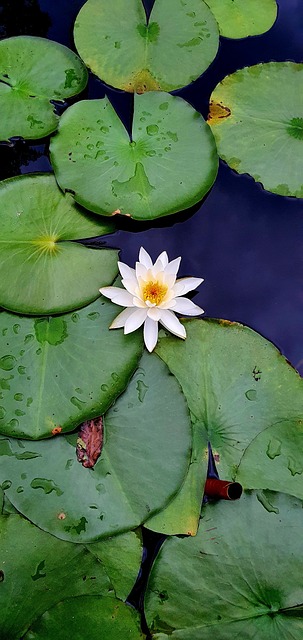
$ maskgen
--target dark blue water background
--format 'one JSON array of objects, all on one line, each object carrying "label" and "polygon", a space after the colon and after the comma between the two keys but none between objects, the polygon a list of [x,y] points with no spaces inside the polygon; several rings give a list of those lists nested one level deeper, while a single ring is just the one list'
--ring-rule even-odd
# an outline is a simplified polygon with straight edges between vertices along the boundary
[{"label": "dark blue water background", "polygon": [[[240,176],[220,162],[219,174],[213,188],[202,204],[189,211],[165,218],[152,224],[138,223],[123,218],[119,223],[120,230],[105,239],[106,245],[121,248],[120,259],[133,266],[141,244],[149,251],[154,259],[164,249],[171,259],[182,255],[180,276],[192,275],[206,279],[193,300],[204,308],[207,316],[235,320],[248,325],[276,344],[297,369],[303,374],[303,201],[270,194],[248,176]],[[277,22],[269,32],[261,36],[239,40],[221,39],[220,49],[216,59],[204,75],[191,85],[175,93],[189,102],[206,117],[209,97],[216,84],[228,74],[242,67],[272,60],[301,62],[303,57],[303,0],[278,0],[279,10]],[[72,34],[74,20],[85,0],[6,0],[0,7],[0,38],[23,34],[47,37],[74,49]],[[23,173],[52,170],[48,158],[48,139],[37,144],[20,141],[11,146],[0,145],[0,179]],[[82,97],[100,98],[107,94],[127,127],[131,126],[132,96],[113,90],[91,75],[88,88]],[[148,543],[149,551],[145,564],[146,570],[151,562],[152,552],[160,543],[159,537],[149,533]],[[130,599],[137,604],[142,595],[143,576]],[[145,0],[147,10],[152,6],[152,0]]]}]

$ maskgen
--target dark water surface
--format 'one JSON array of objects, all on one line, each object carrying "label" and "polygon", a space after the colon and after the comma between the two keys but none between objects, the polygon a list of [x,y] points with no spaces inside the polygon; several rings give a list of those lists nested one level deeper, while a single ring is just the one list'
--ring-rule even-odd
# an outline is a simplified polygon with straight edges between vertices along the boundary
[{"label": "dark water surface", "polygon": [[[119,222],[120,230],[105,239],[106,245],[121,248],[120,259],[133,266],[142,244],[155,259],[161,251],[166,250],[171,260],[180,255],[182,259],[179,277],[189,275],[203,277],[205,281],[194,298],[195,302],[204,308],[207,316],[235,320],[248,325],[276,344],[297,369],[303,374],[303,201],[267,193],[248,176],[239,176],[220,161],[219,174],[213,188],[200,207],[196,206],[193,210],[165,218],[152,224],[138,223],[124,219]],[[242,40],[221,39],[220,49],[216,59],[204,75],[191,85],[175,93],[189,102],[206,117],[209,97],[216,84],[225,76],[244,66],[272,60],[301,62],[303,57],[303,0],[278,0],[279,9],[278,18],[273,28],[264,35]],[[73,22],[85,0],[7,0],[0,5],[0,38],[23,34],[47,37],[74,49],[72,36]],[[0,145],[0,179],[23,173],[51,170],[48,155],[48,138],[35,144],[18,140],[13,146]],[[106,92],[126,125],[130,126],[131,119],[132,97],[108,87],[92,75],[84,97],[103,97]],[[133,595],[132,601],[138,604],[146,570]],[[156,548],[161,538],[147,533],[149,549]],[[152,5],[152,0],[144,0],[147,8]],[[150,553],[145,561],[146,567],[151,561]]]}]

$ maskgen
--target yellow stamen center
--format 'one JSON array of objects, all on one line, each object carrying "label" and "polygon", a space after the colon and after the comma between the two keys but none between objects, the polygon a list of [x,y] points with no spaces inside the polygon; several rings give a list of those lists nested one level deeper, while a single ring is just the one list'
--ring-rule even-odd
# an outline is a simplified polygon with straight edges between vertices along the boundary
[{"label": "yellow stamen center", "polygon": [[167,286],[157,281],[150,281],[144,286],[143,291],[143,298],[145,302],[149,301],[151,304],[158,305],[162,303],[167,292],[168,288]]}]

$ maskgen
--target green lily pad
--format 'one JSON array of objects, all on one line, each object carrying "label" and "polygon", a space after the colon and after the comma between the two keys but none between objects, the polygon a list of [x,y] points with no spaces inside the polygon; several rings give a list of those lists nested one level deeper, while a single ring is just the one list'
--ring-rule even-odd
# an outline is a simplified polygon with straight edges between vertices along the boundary
[{"label": "green lily pad", "polygon": [[134,97],[134,113],[131,139],[108,99],[83,101],[71,106],[62,116],[58,133],[51,142],[51,159],[60,188],[73,191],[76,202],[99,214],[110,215],[117,210],[136,219],[151,219],[185,209],[199,201],[211,187],[216,177],[218,160],[214,139],[202,116],[182,99],[158,91]]},{"label": "green lily pad", "polygon": [[[301,640],[303,628],[303,596],[301,560],[303,551],[302,532],[302,502],[286,495],[268,492],[263,498],[252,493],[242,497],[239,502],[229,503],[221,501],[203,508],[198,535],[194,538],[171,538],[165,542],[154,564],[148,585],[145,608],[148,623],[153,633],[153,637],[159,640],[207,640],[211,637],[221,640],[249,639],[268,640],[286,639]],[[261,502],[265,496],[267,501],[266,509]]]},{"label": "green lily pad", "polygon": [[215,137],[219,155],[233,169],[239,173],[248,173],[267,190],[285,196],[303,197],[302,173],[303,169],[303,123],[302,112],[303,104],[301,99],[303,83],[303,65],[291,62],[271,62],[242,69],[227,77],[216,87],[211,96],[209,122]]},{"label": "green lily pad", "polygon": [[185,534],[194,536],[197,532],[202,497],[203,497],[208,465],[208,457],[207,436],[203,431],[193,428],[192,431],[192,445],[190,465],[184,481],[179,491],[173,500],[169,503],[167,507],[147,520],[144,524],[145,528],[167,535]]},{"label": "green lily pad", "polygon": [[230,38],[244,38],[248,36],[253,36],[261,34],[269,30],[275,22],[277,15],[277,7],[276,0],[205,0],[207,4],[213,13],[217,21],[221,35]]},{"label": "green lily pad", "polygon": [[112,283],[118,271],[116,251],[105,249],[100,250],[92,249],[71,241],[113,232],[113,227],[102,220],[86,214],[74,203],[71,194],[62,195],[52,174],[21,176],[8,179],[0,183],[0,207],[2,211],[2,222],[0,234],[0,306],[15,312],[30,314],[53,314],[76,309],[84,306],[99,296],[98,288]]},{"label": "green lily pad", "polygon": [[109,577],[117,597],[122,600],[126,600],[134,585],[140,568],[142,556],[143,547],[141,531],[138,529],[135,531],[130,531],[120,535],[105,539],[100,542],[91,543],[86,546],[87,550],[100,560],[106,572]]},{"label": "green lily pad", "polygon": [[[116,315],[116,308],[111,302],[100,299],[77,312],[54,317],[21,317],[4,311],[0,315],[0,369],[0,432],[10,436],[33,439],[51,437],[53,430],[70,431],[85,420],[103,414],[125,387],[136,367],[142,352],[142,339],[139,333],[124,336],[122,332],[107,329]],[[32,451],[32,443],[28,448]]]},{"label": "green lily pad", "polygon": [[47,612],[36,622],[23,640],[65,640],[69,638],[76,640],[81,640],[85,637],[91,640],[99,640],[103,638],[107,640],[144,640],[140,625],[140,616],[133,608],[119,601],[109,597],[86,596],[70,598],[58,604]]},{"label": "green lily pad", "polygon": [[[203,482],[205,475],[206,440],[211,442],[218,471],[222,479],[239,480],[247,488],[254,488],[256,480],[255,464],[258,457],[258,488],[275,488],[275,482],[283,491],[303,498],[302,480],[303,464],[302,433],[303,411],[303,380],[272,344],[247,327],[226,321],[194,319],[183,321],[187,334],[186,340],[182,343],[170,335],[160,338],[156,351],[179,381],[189,406],[193,428],[200,452],[195,456],[196,472]],[[198,521],[201,498],[193,487],[188,498],[191,504],[191,517]],[[274,454],[274,440],[281,441],[283,455]],[[185,528],[178,533],[187,533]],[[261,460],[267,463],[261,466]],[[294,458],[295,462],[288,464]]]},{"label": "green lily pad", "polygon": [[[139,537],[134,533],[127,533],[104,542],[85,546],[64,542],[42,531],[17,514],[8,516],[0,516],[0,542],[2,557],[0,561],[1,589],[0,625],[2,637],[6,640],[19,640],[34,621],[57,603],[73,596],[83,596],[95,594],[106,596],[110,594],[114,603],[113,581],[123,597],[128,586],[137,574],[140,566],[140,557],[139,552],[142,547]],[[124,575],[118,576],[119,557],[121,553]]]},{"label": "green lily pad", "polygon": [[152,90],[172,91],[190,83],[205,71],[214,59],[218,50],[219,38],[218,28],[215,18],[203,0],[192,0],[188,3],[184,0],[155,0],[148,24],[142,0],[114,0],[110,3],[101,0],[89,0],[82,8],[75,22],[74,37],[77,50],[89,68],[106,83],[127,91],[141,93]]},{"label": "green lily pad", "polygon": [[88,76],[85,66],[77,55],[61,44],[42,38],[30,36],[19,36],[5,39],[0,42],[0,107],[1,111],[0,134],[0,140],[6,140],[14,136],[20,136],[26,139],[33,139],[45,137],[57,128],[59,117],[54,111],[54,106],[50,101],[62,101],[81,92],[87,84]]},{"label": "green lily pad", "polygon": [[165,507],[179,489],[187,472],[191,443],[191,435],[188,409],[178,383],[158,356],[144,353],[139,366],[126,390],[106,414],[104,420],[104,444],[101,455],[93,470],[82,467],[76,460],[75,448],[77,435],[59,436],[51,441],[29,442],[6,438],[0,439],[0,484],[15,507],[29,519],[43,529],[62,539],[78,542],[89,542],[135,528],[154,513]]}]

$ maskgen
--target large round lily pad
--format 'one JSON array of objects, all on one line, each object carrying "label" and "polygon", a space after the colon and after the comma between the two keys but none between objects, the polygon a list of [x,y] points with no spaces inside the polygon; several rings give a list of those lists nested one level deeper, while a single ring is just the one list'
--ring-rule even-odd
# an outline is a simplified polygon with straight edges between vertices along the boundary
[{"label": "large round lily pad", "polygon": [[91,640],[119,640],[144,640],[140,625],[140,616],[133,608],[119,601],[109,597],[86,596],[71,598],[61,602],[47,612],[36,622],[23,640],[65,640],[69,638],[76,640],[81,640],[85,637]]},{"label": "large round lily pad", "polygon": [[84,213],[74,202],[71,194],[63,195],[51,174],[20,176],[0,182],[0,201],[1,219],[0,242],[0,305],[15,312],[30,314],[53,314],[80,308],[99,297],[98,287],[111,284],[117,274],[117,251],[107,249],[95,250],[71,241],[113,232],[113,226],[102,219]]},{"label": "large round lily pad", "polygon": [[69,431],[85,420],[104,413],[125,387],[136,367],[142,351],[142,339],[139,332],[125,337],[122,332],[108,330],[116,314],[116,309],[112,303],[100,299],[77,312],[54,317],[23,317],[5,312],[0,313],[0,433],[16,437],[38,439],[52,436],[53,431]]},{"label": "large round lily pad", "polygon": [[114,0],[110,3],[105,0],[88,0],[79,13],[75,23],[74,36],[77,49],[87,66],[106,83],[127,91],[141,93],[151,90],[171,91],[188,84],[204,72],[216,56],[219,40],[218,28],[215,18],[203,0],[155,0],[148,24],[142,0]]},{"label": "large round lily pad", "polygon": [[63,45],[42,38],[30,36],[19,36],[5,39],[0,42],[0,108],[1,112],[0,129],[0,139],[5,140],[15,136],[21,136],[27,139],[41,138],[53,132],[57,127],[59,117],[55,113],[51,100],[62,101],[81,92],[87,84],[88,75],[85,66],[78,56]]},{"label": "large round lily pad", "polygon": [[30,442],[5,438],[0,439],[0,482],[9,499],[17,509],[38,526],[60,538],[77,542],[86,542],[135,528],[150,515],[165,507],[180,487],[188,469],[191,441],[190,422],[184,397],[176,380],[157,356],[145,353],[135,374],[125,391],[106,414],[104,420],[104,443],[100,458],[93,469],[87,469],[77,462],[75,450],[77,435],[56,437],[51,441]]},{"label": "large round lily pad", "polygon": [[209,122],[215,137],[220,157],[233,169],[240,173],[248,173],[267,190],[281,195],[303,197],[303,116],[303,65],[291,62],[272,62],[244,68],[227,77],[216,87],[211,96]]},{"label": "large round lily pad", "polygon": [[227,503],[222,501],[203,508],[198,535],[194,538],[179,539],[171,538],[165,542],[154,564],[147,591],[145,612],[149,626],[157,640],[209,640],[212,636],[219,640],[251,639],[266,640],[301,640],[303,629],[302,555],[303,551],[302,524],[302,501],[285,495],[268,492],[266,496],[257,496],[253,493],[242,497],[239,502]]},{"label": "large round lily pad", "polygon": [[[302,474],[303,470],[302,430],[303,414],[303,380],[272,344],[250,329],[242,325],[222,320],[205,320],[196,319],[184,321],[188,338],[182,343],[171,336],[162,337],[155,350],[169,367],[180,383],[188,403],[194,431],[198,432],[200,440],[200,453],[196,472],[204,478],[206,445],[207,440],[211,442],[218,471],[222,479],[242,481],[246,488],[267,488],[274,489],[278,486],[286,492],[303,498]],[[196,493],[192,490],[192,509],[195,505],[197,519],[200,505],[195,497]],[[259,474],[257,486],[255,467],[256,463]],[[263,466],[261,460],[267,462]]]},{"label": "large round lily pad", "polygon": [[277,14],[277,7],[276,0],[206,0],[206,3],[214,14],[218,24],[221,35],[230,38],[244,38],[248,36],[253,36],[264,33],[270,29],[276,20]]},{"label": "large round lily pad", "polygon": [[[116,588],[127,596],[130,589],[125,593],[125,587],[134,581],[140,566],[140,541],[135,533],[128,533],[103,542],[84,546],[61,541],[36,527],[18,515],[0,516],[0,543],[2,555],[0,560],[1,592],[0,625],[2,638],[6,640],[19,640],[36,619],[57,603],[73,596],[84,596],[96,594],[104,596],[110,595],[116,605],[113,588],[113,579]],[[123,565],[123,575],[117,576],[121,558]]]},{"label": "large round lily pad", "polygon": [[131,139],[108,99],[79,102],[68,109],[62,116],[58,132],[51,142],[51,160],[60,186],[73,192],[76,201],[92,211],[109,216],[116,210],[135,218],[144,220],[155,218],[182,210],[199,201],[211,187],[216,177],[218,160],[214,139],[202,116],[182,99],[158,91],[134,97],[134,113]]}]

